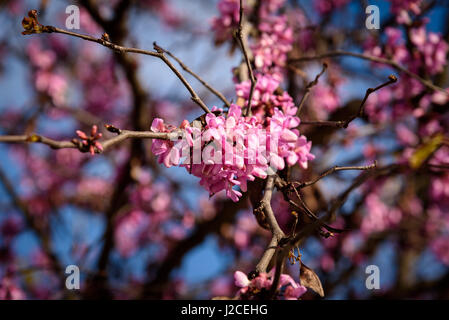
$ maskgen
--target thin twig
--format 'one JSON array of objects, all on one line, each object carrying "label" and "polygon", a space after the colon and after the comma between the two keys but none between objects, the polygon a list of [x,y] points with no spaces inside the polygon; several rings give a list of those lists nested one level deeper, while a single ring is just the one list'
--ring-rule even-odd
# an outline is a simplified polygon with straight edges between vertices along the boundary
[{"label": "thin twig", "polygon": [[[289,203],[294,205],[299,208],[302,208],[313,221],[319,220],[319,217],[314,213],[312,211],[307,205],[300,193],[294,186],[293,189],[300,203],[300,206],[293,201],[291,200],[290,199]],[[343,231],[344,230],[334,228],[330,226],[323,222],[321,227],[323,227],[329,231],[339,233]]]},{"label": "thin twig", "polygon": [[373,169],[377,167],[377,163],[376,160],[373,164],[364,166],[335,166],[325,171],[319,175],[319,176],[312,180],[305,182],[293,182],[297,184],[298,184],[298,188],[302,188],[310,186],[316,183],[325,177],[333,173],[338,171],[353,170],[368,170]]},{"label": "thin twig", "polygon": [[94,42],[120,53],[134,53],[153,56],[158,58],[162,60],[175,74],[184,85],[191,95],[191,99],[203,109],[206,113],[210,113],[209,109],[197,94],[190,84],[165,56],[163,51],[159,51],[157,46],[155,45],[155,51],[150,51],[136,48],[128,47],[121,46],[113,43],[109,40],[109,36],[105,34],[100,38],[96,38],[91,36],[69,31],[65,30],[52,26],[46,26],[42,29],[44,33],[58,33],[80,38],[84,40]]},{"label": "thin twig", "polygon": [[210,91],[216,96],[223,101],[224,104],[228,107],[230,107],[230,103],[222,93],[215,89],[203,79],[196,73],[194,72],[187,66],[177,57],[169,51],[159,46],[158,47],[169,56],[175,60],[181,67],[183,70],[190,74],[194,77],[205,87]]},{"label": "thin twig", "polygon": [[158,47],[156,43],[152,43],[156,51],[160,54],[159,57],[176,75],[188,90],[189,91],[191,95],[191,99],[196,103],[207,113],[212,113],[209,109],[197,94],[194,90],[189,83],[182,75],[166,57],[164,54],[163,50],[159,47]]},{"label": "thin twig", "polygon": [[311,88],[316,85],[317,85],[319,78],[323,75],[327,68],[328,67],[326,63],[323,63],[323,67],[321,71],[315,78],[315,79],[308,83],[305,89],[305,92],[299,104],[297,112],[297,116],[299,116],[302,109],[307,99],[310,94]]},{"label": "thin twig", "polygon": [[115,137],[109,139],[102,143],[103,147],[105,150],[111,147],[116,144],[121,142],[127,139],[154,139],[171,140],[175,139],[179,136],[178,132],[163,133],[159,133],[148,131],[137,131],[121,130],[121,133]]},{"label": "thin twig", "polygon": [[246,116],[251,116],[252,112],[251,109],[252,99],[255,87],[257,80],[254,75],[253,71],[249,57],[248,50],[244,40],[243,33],[243,0],[240,0],[239,23],[237,33],[237,38],[242,50],[248,70],[249,75],[251,83],[249,98],[246,110],[244,114]]},{"label": "thin twig", "polygon": [[74,142],[70,141],[59,141],[55,140],[36,134],[32,134],[30,135],[6,135],[0,136],[0,142],[9,143],[39,143],[47,145],[54,149],[73,148],[79,148]]},{"label": "thin twig", "polygon": [[371,61],[374,62],[389,65],[393,68],[400,72],[404,73],[410,77],[416,79],[426,87],[432,90],[437,91],[443,92],[444,94],[449,95],[449,92],[427,80],[412,72],[407,69],[396,62],[392,60],[384,58],[353,52],[344,51],[336,50],[338,51],[333,51],[314,56],[307,56],[293,59],[289,60],[289,63],[294,63],[306,61],[318,60],[331,57],[342,56],[349,56]]},{"label": "thin twig", "polygon": [[[282,191],[285,200],[291,205],[296,208],[304,210],[311,220],[315,221],[319,219],[317,215],[311,211],[303,199],[300,193],[294,185],[296,182],[290,183],[281,178],[282,177],[276,176],[276,187]],[[299,204],[292,200],[288,197],[288,193],[290,189],[292,189],[300,203]],[[326,229],[331,232],[335,232],[337,233],[342,231],[342,230],[334,228],[322,222],[322,226]],[[290,235],[291,237],[296,228],[297,218],[295,224]]]},{"label": "thin twig", "polygon": [[[44,136],[36,134],[32,134],[30,135],[6,135],[0,136],[0,142],[9,143],[39,143],[47,145],[54,149],[60,149],[69,148],[80,149],[81,151],[85,151],[82,144],[75,142],[78,140],[64,140],[60,141],[48,138]],[[175,139],[179,136],[180,132],[160,133],[149,131],[140,131],[120,130],[119,135],[101,142],[104,151],[109,148],[127,139],[154,139],[171,140]],[[96,152],[100,152],[97,148]]]},{"label": "thin twig", "polygon": [[340,128],[347,128],[350,123],[357,118],[363,116],[364,112],[364,108],[369,95],[378,90],[384,87],[396,82],[397,80],[396,76],[390,75],[387,81],[378,86],[374,88],[369,88],[367,89],[364,97],[359,106],[357,113],[356,113],[346,120],[336,121],[329,121],[325,120],[323,121],[319,120],[315,121],[302,121],[299,125],[307,125],[326,126],[330,126]]}]

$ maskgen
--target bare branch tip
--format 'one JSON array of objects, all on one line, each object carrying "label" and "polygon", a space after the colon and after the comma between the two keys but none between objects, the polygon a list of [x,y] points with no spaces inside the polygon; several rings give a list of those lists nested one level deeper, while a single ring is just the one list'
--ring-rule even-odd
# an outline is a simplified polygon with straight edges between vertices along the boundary
[{"label": "bare branch tip", "polygon": [[388,78],[392,83],[397,82],[398,79],[395,75],[391,74]]},{"label": "bare branch tip", "polygon": [[121,134],[122,133],[121,129],[118,128],[114,126],[109,124],[106,124],[104,125],[106,129],[110,132],[118,134]]},{"label": "bare branch tip", "polygon": [[166,51],[163,48],[158,45],[157,44],[154,40],[153,45],[154,50],[155,50],[160,54],[162,54]]}]

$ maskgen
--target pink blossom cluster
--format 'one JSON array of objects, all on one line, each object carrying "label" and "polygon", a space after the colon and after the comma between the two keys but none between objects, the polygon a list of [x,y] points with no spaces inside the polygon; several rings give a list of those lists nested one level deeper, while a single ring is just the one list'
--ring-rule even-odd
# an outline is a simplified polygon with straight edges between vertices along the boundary
[{"label": "pink blossom cluster", "polygon": [[[390,27],[386,29],[386,43],[382,45],[370,40],[365,43],[366,54],[391,59],[396,62],[405,67],[413,73],[418,74],[423,70],[430,76],[435,75],[441,72],[447,63],[446,57],[449,50],[449,45],[440,35],[432,32],[427,32],[424,26],[417,28],[411,28],[409,34],[411,42],[416,48],[412,53],[408,49],[405,42],[403,32],[399,29]],[[421,117],[425,114],[432,103],[443,104],[448,101],[448,97],[441,92],[426,93],[424,85],[416,79],[409,77],[405,75],[401,75],[401,81],[395,85],[387,87],[372,94],[366,105],[366,111],[371,121],[376,122],[380,122],[391,117],[397,119],[412,115],[417,118]],[[411,103],[413,99],[419,97],[418,107]],[[384,108],[388,104],[392,104],[394,108]]]},{"label": "pink blossom cluster", "polygon": [[245,214],[240,215],[235,226],[230,229],[229,236],[234,242],[236,247],[242,250],[246,248],[250,248],[252,241],[252,235],[258,231],[259,227],[251,212],[246,211]]},{"label": "pink blossom cluster", "polygon": [[[255,86],[251,103],[252,110],[252,114],[256,116],[260,122],[264,121],[265,117],[271,117],[274,113],[274,109],[277,108],[281,110],[285,115],[292,116],[296,116],[297,108],[294,104],[293,99],[287,92],[279,93],[280,85],[280,80],[271,75],[261,74],[257,76],[257,82]],[[251,82],[248,80],[235,85],[237,97],[249,101]]]},{"label": "pink blossom cluster", "polygon": [[401,123],[395,128],[397,138],[399,143],[405,146],[415,146],[418,142],[418,138],[414,132],[406,125],[402,123]]},{"label": "pink blossom cluster", "polygon": [[114,236],[118,252],[124,257],[129,257],[140,247],[140,243],[143,235],[149,222],[147,214],[139,210],[134,210],[128,214],[119,221],[115,230]]},{"label": "pink blossom cluster", "polygon": [[391,11],[396,14],[400,11],[403,10],[409,10],[418,15],[421,11],[420,6],[423,0],[391,0]]},{"label": "pink blossom cluster", "polygon": [[25,294],[15,282],[12,276],[4,276],[0,281],[0,300],[22,300],[26,299],[26,295]]},{"label": "pink blossom cluster", "polygon": [[[442,173],[439,175],[433,175],[431,181],[429,190],[429,194],[430,198],[433,202],[434,207],[438,206],[439,215],[441,219],[449,222],[449,174],[447,171]],[[432,165],[445,165],[449,164],[449,147],[443,147],[437,150],[432,158],[429,162]]]},{"label": "pink blossom cluster", "polygon": [[362,222],[361,227],[361,231],[365,234],[369,234],[375,232],[380,232],[398,225],[402,217],[402,213],[399,209],[395,208],[389,208],[380,198],[376,193],[370,193],[367,197],[365,202],[367,213]]},{"label": "pink blossom cluster", "polygon": [[[259,22],[257,26],[259,34],[258,38],[250,39],[250,47],[254,57],[254,63],[257,70],[266,74],[271,74],[280,80],[283,78],[283,71],[287,58],[287,53],[292,49],[293,41],[293,30],[289,25],[287,15],[277,13],[286,0],[269,0],[261,2],[259,9],[258,7]],[[231,38],[232,34],[237,28],[239,21],[240,5],[238,0],[221,0],[218,4],[220,15],[212,20],[212,27],[215,32],[216,43],[220,43]]]},{"label": "pink blossom cluster", "polygon": [[102,28],[96,23],[87,10],[83,7],[81,7],[80,10],[80,24],[85,32],[89,33],[90,34],[99,34],[102,32]]},{"label": "pink blossom cluster", "polygon": [[440,177],[434,177],[432,180],[430,190],[432,199],[449,204],[449,174],[444,174]]},{"label": "pink blossom cluster", "polygon": [[304,11],[299,8],[293,8],[288,11],[288,16],[290,27],[294,30],[293,35],[294,39],[293,41],[293,45],[296,46],[305,54],[308,52],[313,52],[316,47],[316,36],[315,38],[316,30],[312,27],[311,27],[309,19]]},{"label": "pink blossom cluster", "polygon": [[83,97],[82,103],[82,108],[96,115],[104,112],[105,121],[114,118],[114,124],[120,126],[121,122],[115,122],[115,115],[130,107],[130,96],[126,81],[122,81],[123,75],[115,73],[115,62],[112,56],[108,57],[96,54],[95,47],[85,46],[80,53],[81,57],[77,60],[76,69],[77,78],[79,79]]},{"label": "pink blossom cluster", "polygon": [[254,57],[255,68],[265,74],[271,74],[281,81],[284,68],[287,60],[287,53],[292,50],[293,40],[293,30],[289,25],[288,20],[286,15],[279,15],[267,14],[261,21],[258,27],[260,35],[255,42],[251,44],[251,47]]},{"label": "pink blossom cluster", "polygon": [[411,28],[409,33],[410,39],[417,49],[411,53],[406,46],[403,36],[403,32],[399,29],[391,27],[386,28],[385,32],[387,37],[383,47],[369,39],[365,44],[366,52],[371,55],[381,57],[388,58],[400,64],[407,66],[410,71],[418,73],[420,68],[424,68],[430,75],[434,75],[442,71],[447,62],[446,57],[449,47],[447,43],[440,34],[427,31],[424,25],[420,27]]},{"label": "pink blossom cluster", "polygon": [[34,39],[28,43],[27,54],[34,69],[33,77],[35,86],[38,91],[48,96],[54,105],[58,106],[62,106],[66,104],[67,98],[68,84],[65,75],[59,70],[57,70],[56,65],[57,56],[53,50],[47,50],[43,48],[40,41]]},{"label": "pink blossom cluster", "polygon": [[[317,83],[311,88],[310,95],[307,101],[307,108],[308,116],[312,119],[322,119],[324,120],[328,118],[330,114],[337,110],[342,104],[341,94],[340,89],[342,85],[346,81],[342,76],[343,72],[339,66],[334,64],[328,64],[325,74],[322,75]],[[310,81],[314,80],[314,76],[310,76],[308,80]],[[319,71],[315,71],[310,74],[315,74]],[[349,136],[347,132],[346,136]]]},{"label": "pink blossom cluster", "polygon": [[150,171],[143,168],[134,169],[133,176],[136,181],[136,185],[129,189],[129,197],[130,201],[127,212],[117,220],[114,232],[114,236],[117,250],[121,256],[126,258],[131,256],[144,246],[150,243],[153,244],[153,254],[160,258],[167,253],[167,249],[171,240],[180,240],[186,237],[189,231],[193,228],[195,221],[195,215],[189,210],[178,212],[175,206],[176,199],[172,194],[170,185],[162,182],[154,182]]},{"label": "pink blossom cluster", "polygon": [[341,103],[340,98],[335,88],[324,82],[320,82],[315,86],[314,86],[311,92],[310,101],[310,105],[311,109],[315,112],[318,118],[324,118],[328,113],[332,113],[334,111],[339,107]]},{"label": "pink blossom cluster", "polygon": [[443,71],[443,67],[448,63],[446,57],[449,49],[449,45],[440,34],[432,32],[427,32],[424,26],[417,28],[412,28],[410,31],[410,39],[419,51],[413,58],[418,60],[429,74],[434,75]]},{"label": "pink blossom cluster", "polygon": [[[212,195],[222,190],[226,190],[226,195],[236,202],[243,193],[233,188],[238,186],[244,193],[247,189],[247,181],[251,181],[258,177],[264,179],[271,170],[282,170],[286,164],[292,166],[298,163],[306,169],[308,161],[314,158],[310,152],[311,142],[307,142],[306,138],[300,135],[298,130],[299,118],[295,116],[287,115],[278,108],[274,108],[272,116],[265,119],[261,123],[256,116],[248,117],[243,117],[241,109],[238,105],[232,104],[226,116],[212,113],[207,114],[205,118],[206,125],[201,129],[190,125],[185,119],[182,125],[184,139],[175,141],[167,140],[154,140],[152,147],[153,153],[158,156],[158,161],[167,167],[180,165],[184,155],[188,155],[182,165],[192,174],[201,178],[200,183]],[[154,119],[151,129],[155,132],[171,132],[175,130],[173,126],[165,125],[163,119]],[[196,159],[195,149],[191,157],[190,148],[198,149],[202,155],[202,159]]]},{"label": "pink blossom cluster", "polygon": [[280,10],[284,5],[286,1],[287,0],[268,0],[266,1],[262,1],[260,4],[259,13],[261,18],[264,19]]},{"label": "pink blossom cluster", "polygon": [[[250,300],[264,297],[264,294],[267,294],[273,284],[274,270],[273,268],[269,273],[259,273],[253,280],[249,280],[246,274],[240,271],[236,271],[234,274],[235,285],[240,288],[237,295],[241,299],[246,300]],[[278,286],[280,293],[277,299],[296,300],[304,294],[307,290],[306,288],[298,283],[288,274],[281,274]]]},{"label": "pink blossom cluster", "polygon": [[416,15],[420,14],[421,10],[420,6],[423,0],[391,0],[391,9],[392,13],[396,15],[396,22],[403,24],[411,24],[411,18],[408,12],[411,12]]},{"label": "pink blossom cluster", "polygon": [[[371,96],[366,105],[366,110],[371,121],[385,124],[392,120],[397,121],[395,125],[395,132],[398,143],[405,147],[401,155],[401,163],[409,163],[411,157],[416,153],[421,141],[428,139],[437,134],[444,134],[449,123],[448,117],[433,112],[448,102],[448,97],[442,92],[427,93],[425,88],[419,81],[403,75],[401,81],[394,86],[385,88]],[[446,57],[449,47],[439,34],[426,31],[424,24],[410,27],[408,35],[411,43],[414,47],[413,52],[408,49],[403,38],[404,34],[401,30],[389,27],[386,31],[387,38],[383,46],[378,45],[370,46],[370,54],[390,58],[417,74],[437,75],[442,72],[447,62]],[[429,175],[429,196],[433,204],[429,210],[429,218],[426,224],[426,234],[431,240],[431,248],[436,255],[443,263],[447,263],[447,255],[443,254],[445,248],[443,245],[448,224],[449,213],[446,208],[449,202],[448,173],[442,172],[438,174]],[[391,217],[399,217],[399,209],[389,209],[374,197],[367,199],[368,220],[362,222],[362,230],[373,229],[368,224],[377,222],[373,225],[388,227],[394,227],[396,221],[390,221],[390,211],[398,212]],[[438,165],[447,164],[447,148],[442,147],[433,156],[429,163]],[[410,213],[421,212],[422,206],[414,205],[409,208]],[[394,108],[384,108],[390,104]],[[416,99],[419,103],[413,103]]]},{"label": "pink blossom cluster", "polygon": [[440,199],[436,200],[430,207],[428,210],[428,218],[425,227],[426,235],[429,239],[430,245],[431,250],[439,260],[445,264],[449,265],[449,257],[447,249],[448,240],[449,236],[448,234],[449,226],[449,214],[447,202],[449,198],[444,201],[440,202]]},{"label": "pink blossom cluster", "polygon": [[103,147],[99,141],[98,140],[102,137],[102,133],[98,133],[98,127],[94,124],[91,129],[91,135],[89,136],[84,132],[80,130],[76,130],[76,134],[78,135],[81,140],[83,145],[87,148],[88,148],[90,153],[94,155],[96,150],[101,151],[99,152],[103,151]]},{"label": "pink blossom cluster", "polygon": [[220,13],[219,17],[214,17],[211,22],[213,29],[215,33],[216,42],[220,43],[225,41],[232,37],[233,29],[237,27],[239,22],[239,11],[240,7],[239,0],[221,0],[218,4],[218,9]]},{"label": "pink blossom cluster", "polygon": [[449,265],[449,236],[445,235],[437,238],[431,243],[431,248],[440,261],[447,265]]}]

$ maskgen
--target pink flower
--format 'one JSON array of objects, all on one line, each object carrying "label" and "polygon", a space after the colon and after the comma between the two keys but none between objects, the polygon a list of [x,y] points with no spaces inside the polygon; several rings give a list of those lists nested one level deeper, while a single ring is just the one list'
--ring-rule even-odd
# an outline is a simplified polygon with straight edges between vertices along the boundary
[{"label": "pink flower", "polygon": [[296,300],[301,296],[307,291],[307,288],[301,285],[297,285],[296,287],[294,286],[288,286],[285,290],[284,295],[286,300]]},{"label": "pink flower", "polygon": [[244,273],[240,271],[236,271],[234,274],[234,281],[236,286],[242,288],[249,286],[250,282],[251,283],[247,277]]},{"label": "pink flower", "polygon": [[292,49],[293,43],[293,31],[289,26],[286,15],[278,16],[267,14],[259,25],[259,29],[261,32],[259,39],[250,46],[254,55],[254,59],[256,68],[263,73],[268,75],[272,75],[280,81],[282,78],[283,69],[285,66],[288,52]]},{"label": "pink flower", "polygon": [[341,102],[338,94],[336,89],[320,81],[312,90],[310,101],[311,108],[316,112],[318,117],[324,118],[326,114],[333,112],[339,107]]},{"label": "pink flower", "polygon": [[211,24],[213,29],[215,33],[216,42],[220,43],[232,37],[232,30],[238,25],[239,19],[239,11],[240,7],[239,0],[221,0],[218,4],[218,9],[220,13],[219,17],[213,18]]},{"label": "pink flower", "polygon": [[449,174],[446,173],[439,177],[436,176],[431,179],[430,192],[431,198],[435,201],[436,201],[449,204]]},{"label": "pink flower", "polygon": [[[235,285],[240,288],[238,295],[240,299],[255,299],[260,293],[262,295],[270,290],[273,283],[274,269],[273,269],[268,273],[259,273],[254,279],[250,280],[248,278],[243,272],[237,270],[234,274]],[[278,298],[283,298],[289,300],[296,300],[308,290],[305,287],[295,282],[291,276],[287,274],[281,274],[278,286],[279,294]]]},{"label": "pink flower", "polygon": [[8,276],[6,276],[1,280],[0,285],[0,300],[22,300],[26,299],[26,296],[24,292],[14,283],[12,278]]},{"label": "pink flower", "polygon": [[420,47],[424,45],[427,37],[425,27],[421,27],[419,28],[412,28],[410,31],[410,39],[416,46]]},{"label": "pink flower", "polygon": [[149,222],[148,216],[143,212],[139,210],[136,210],[131,212],[120,220],[117,225],[115,229],[114,237],[118,252],[124,257],[128,257],[132,255],[137,249],[139,245],[140,234],[146,231],[146,227]]},{"label": "pink flower", "polygon": [[422,0],[391,0],[391,11],[396,15],[397,21],[398,23],[407,24],[411,23],[411,19],[408,13],[408,11],[412,11],[413,13],[417,15],[421,13],[420,4],[421,6]]},{"label": "pink flower", "polygon": [[[279,86],[279,82],[271,76],[260,76],[255,89],[253,99],[253,117],[243,117],[241,107],[235,104],[231,105],[227,113],[218,114],[210,113],[205,115],[204,122],[198,128],[198,124],[191,126],[185,119],[179,128],[166,125],[162,119],[154,119],[151,128],[155,132],[171,132],[176,131],[184,138],[176,141],[166,140],[153,140],[152,152],[158,156],[159,163],[163,163],[168,167],[175,165],[183,166],[192,174],[200,178],[200,183],[211,195],[223,191],[234,201],[238,201],[247,188],[247,182],[252,181],[257,177],[264,179],[268,176],[269,164],[274,171],[283,169],[287,165],[292,166],[298,163],[302,168],[307,168],[308,161],[313,160],[314,156],[310,153],[311,145],[304,136],[300,135],[298,128],[300,120],[296,115],[297,109],[294,105],[293,100],[286,92],[280,95],[275,92]],[[237,95],[245,100],[249,98],[250,82],[244,82],[236,86]],[[214,107],[214,111],[223,112]]]},{"label": "pink flower", "polygon": [[[167,168],[172,166],[176,166],[180,164],[181,150],[176,146],[174,141],[168,140],[161,140],[157,139],[152,141],[152,152],[158,156],[158,162],[164,164]],[[151,128],[152,132],[172,132],[176,127],[165,125],[163,119],[155,118],[152,123]]]},{"label": "pink flower", "polygon": [[444,264],[449,265],[449,236],[445,235],[437,238],[431,243],[431,248],[432,250],[438,258],[440,260],[444,263]]},{"label": "pink flower", "polygon": [[[274,106],[281,110],[287,115],[294,116],[296,115],[297,108],[294,104],[293,100],[286,91],[281,95],[277,94],[276,91],[280,86],[280,81],[271,75],[258,75],[253,97],[251,104],[252,108],[252,114],[256,116],[259,121],[263,123],[265,116],[271,116],[274,112]],[[249,98],[251,84],[249,80],[235,85],[237,96],[246,100],[246,102]]]},{"label": "pink flower", "polygon": [[423,61],[427,71],[431,74],[436,74],[442,71],[447,62],[446,58],[449,46],[442,36],[438,34],[431,32],[427,32],[424,26],[418,28],[412,28],[410,31],[410,39],[415,45],[418,49]]},{"label": "pink flower", "polygon": [[[411,42],[415,47],[415,50],[410,51],[406,44],[403,33],[400,29],[390,27],[386,29],[386,40],[384,44],[380,44],[371,39],[365,46],[366,52],[371,55],[391,59],[405,67],[412,72],[418,74],[424,70],[429,76],[439,74],[443,69],[447,62],[446,58],[449,48],[448,43],[438,34],[432,32],[428,32],[424,24],[419,27],[409,27],[409,34]],[[417,80],[402,74],[401,79],[397,84],[381,90],[371,95],[366,105],[366,113],[368,114],[370,121],[377,123],[384,123],[390,119],[396,120],[411,115],[417,118],[422,116],[427,113],[432,103],[442,104],[446,103],[447,99],[441,92],[430,94],[426,94],[424,85]],[[411,10],[419,13],[418,5],[420,1],[396,1],[392,4],[393,10]],[[419,97],[418,107],[410,101]],[[392,105],[391,111],[387,111],[386,105]]]},{"label": "pink flower", "polygon": [[[258,28],[261,33],[259,37],[249,40],[254,40],[250,45],[254,58],[256,69],[266,74],[270,74],[279,80],[283,78],[284,69],[287,58],[287,53],[292,49],[293,41],[293,29],[289,26],[286,15],[279,15],[277,12],[285,2],[285,0],[267,0],[262,2],[258,11],[260,21]],[[239,17],[240,7],[239,0],[220,0],[218,4],[220,15],[212,20],[212,28],[215,32],[216,43],[221,43],[229,39],[239,23]],[[248,9],[244,8],[246,14]]]},{"label": "pink flower", "polygon": [[438,91],[437,91],[433,93],[431,98],[432,102],[441,105],[443,105],[449,102],[449,88],[447,89],[446,90],[446,95],[444,92]]},{"label": "pink flower", "polygon": [[320,259],[320,265],[323,270],[328,272],[333,270],[335,267],[335,262],[333,258],[328,254],[324,254]]},{"label": "pink flower", "polygon": [[76,133],[82,141],[82,144],[89,150],[92,155],[94,155],[95,151],[95,147],[99,152],[103,151],[103,147],[100,142],[96,141],[102,137],[102,133],[97,133],[98,129],[96,125],[93,125],[91,131],[91,135],[89,136],[84,132],[80,130],[76,130]]},{"label": "pink flower", "polygon": [[[152,152],[157,155],[160,163],[164,163],[168,167],[175,165],[184,166],[192,174],[201,178],[200,183],[211,195],[224,190],[226,195],[234,201],[238,201],[242,194],[237,188],[244,192],[246,191],[247,181],[253,181],[255,177],[266,178],[269,163],[276,170],[283,170],[286,158],[289,165],[299,164],[305,168],[308,161],[314,158],[310,153],[311,143],[307,142],[304,136],[299,136],[298,126],[300,121],[296,116],[286,115],[276,107],[272,109],[273,116],[267,119],[268,126],[264,128],[264,123],[260,122],[256,116],[250,117],[242,117],[241,108],[233,103],[228,111],[227,116],[210,113],[205,116],[205,126],[201,128],[191,127],[189,123],[183,122],[182,127],[175,129],[180,131],[185,138],[175,142],[168,140],[153,140]],[[160,119],[154,119],[152,126],[152,132],[171,132],[176,128],[168,126]],[[268,86],[269,82],[267,78],[261,85]],[[271,95],[262,99],[270,99]],[[199,153],[197,160],[195,153]]]},{"label": "pink flower", "polygon": [[402,218],[402,213],[399,209],[395,208],[390,208],[381,200],[377,194],[372,193],[367,196],[365,203],[367,211],[361,225],[361,231],[365,234],[369,234],[374,232],[378,232],[386,230],[388,228],[395,227],[399,223]]},{"label": "pink flower", "polygon": [[396,132],[399,142],[405,145],[413,146],[417,144],[418,140],[418,138],[407,126],[403,124],[399,124],[396,128]]}]

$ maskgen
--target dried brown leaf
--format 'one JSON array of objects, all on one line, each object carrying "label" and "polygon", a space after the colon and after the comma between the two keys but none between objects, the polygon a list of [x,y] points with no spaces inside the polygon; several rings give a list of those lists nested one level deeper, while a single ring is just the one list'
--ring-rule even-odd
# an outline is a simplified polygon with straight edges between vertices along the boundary
[{"label": "dried brown leaf", "polygon": [[324,291],[320,280],[317,274],[303,263],[301,263],[300,272],[300,279],[301,285],[302,285],[313,290],[314,291],[322,297],[324,297]]}]

